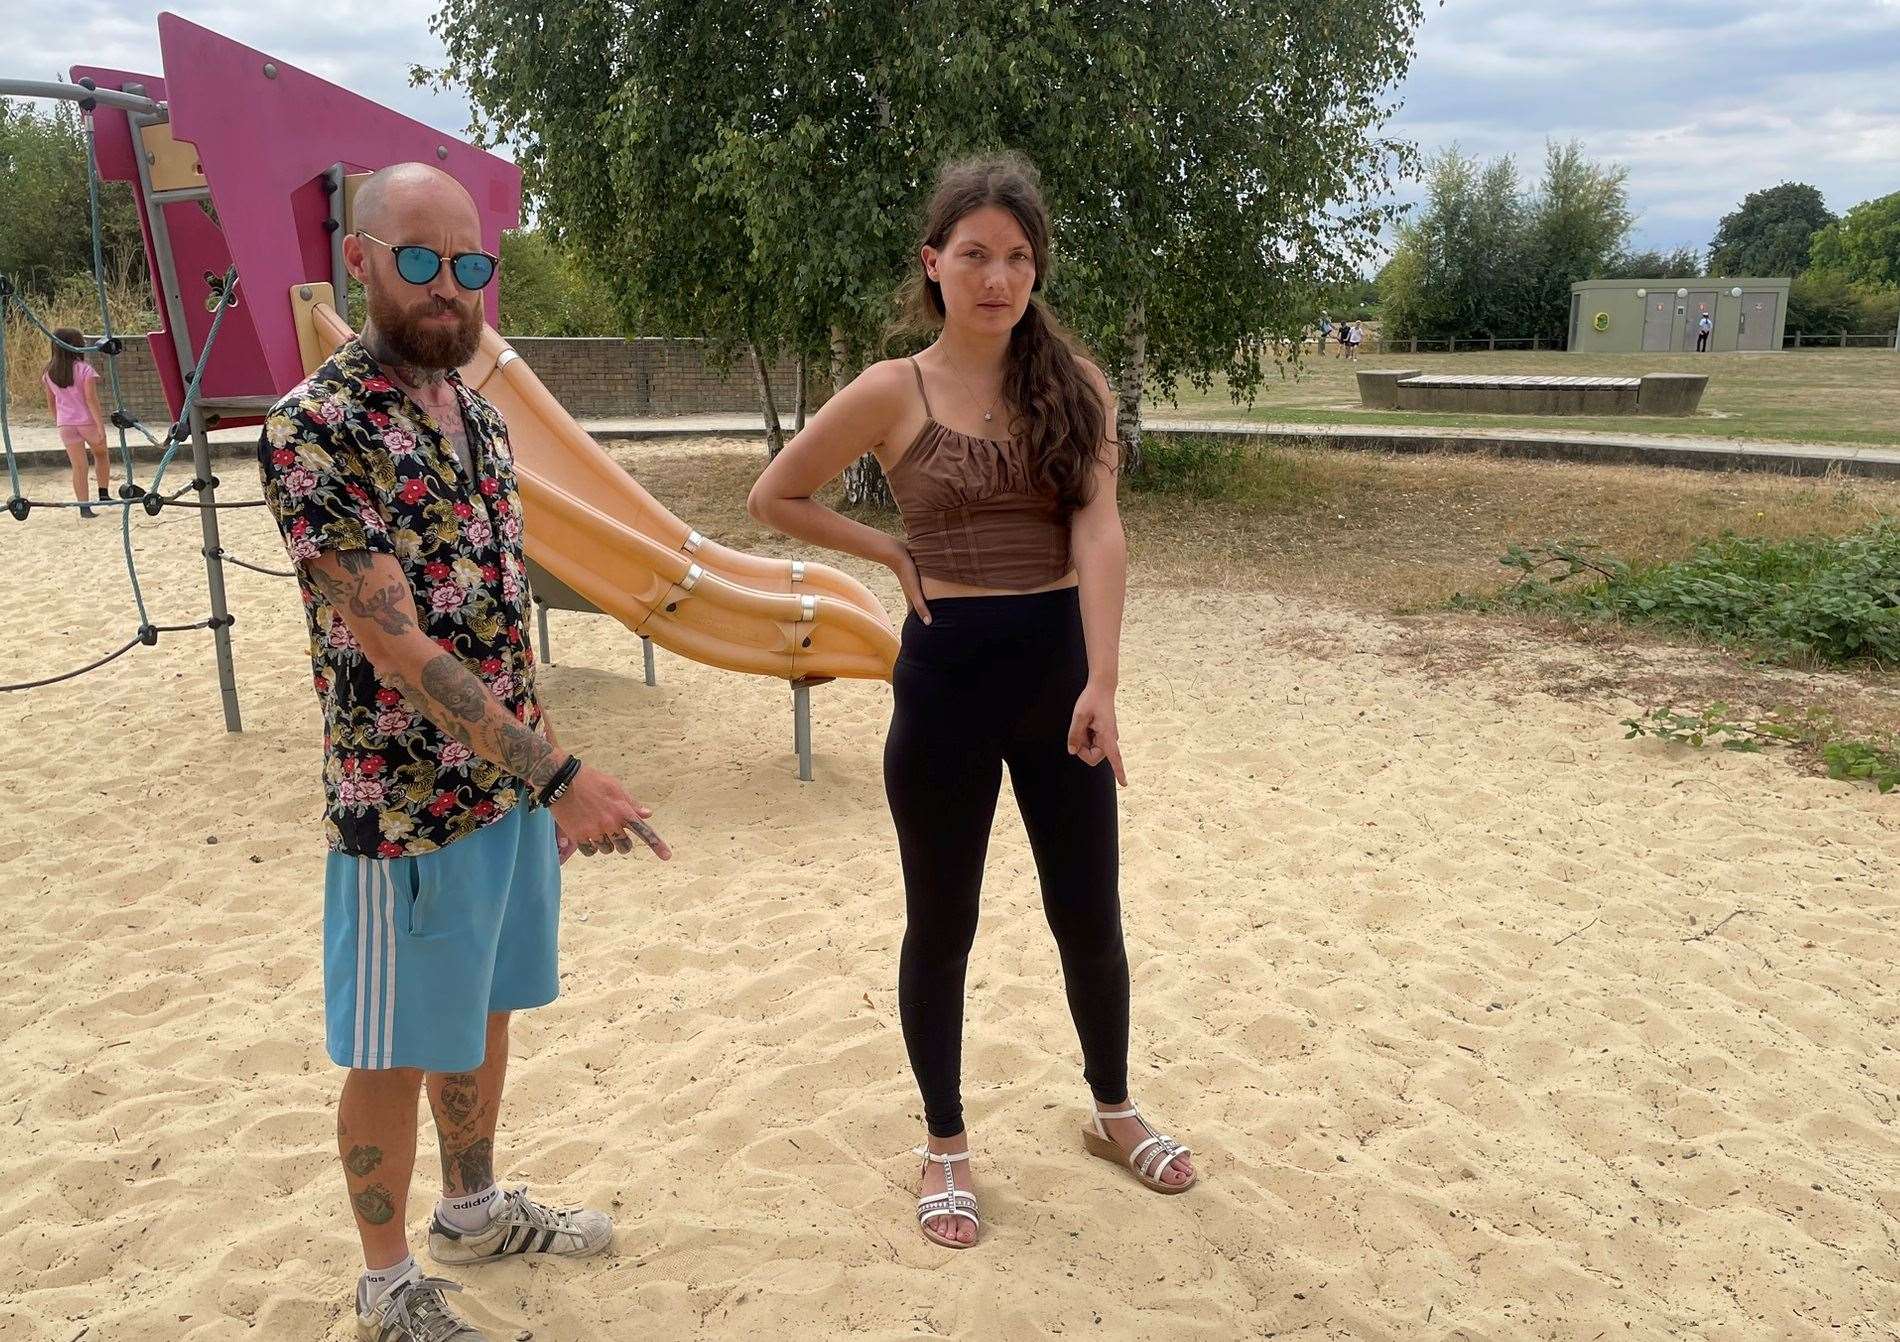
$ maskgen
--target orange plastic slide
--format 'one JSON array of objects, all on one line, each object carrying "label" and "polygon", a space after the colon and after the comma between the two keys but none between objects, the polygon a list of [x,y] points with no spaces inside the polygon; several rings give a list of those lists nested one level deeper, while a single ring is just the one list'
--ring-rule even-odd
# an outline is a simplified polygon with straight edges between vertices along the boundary
[{"label": "orange plastic slide", "polygon": [[[626,626],[672,652],[720,668],[793,680],[889,679],[897,651],[897,638],[878,599],[856,579],[824,564],[750,556],[705,539],[667,511],[605,453],[559,404],[526,364],[492,328],[484,328],[481,345],[460,376],[500,410],[507,423],[524,507],[524,547],[530,560]],[[353,332],[334,310],[329,284],[293,287],[306,372],[313,370]]]}]

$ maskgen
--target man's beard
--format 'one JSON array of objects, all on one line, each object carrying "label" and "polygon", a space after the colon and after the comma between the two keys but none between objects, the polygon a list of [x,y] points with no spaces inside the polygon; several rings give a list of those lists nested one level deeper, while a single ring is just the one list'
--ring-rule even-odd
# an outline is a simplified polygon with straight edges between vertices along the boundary
[{"label": "man's beard", "polygon": [[[450,308],[433,300],[421,305],[412,313],[403,309],[385,292],[372,292],[369,296],[369,321],[379,339],[379,348],[371,352],[380,358],[391,355],[397,364],[424,373],[443,373],[462,366],[473,356],[479,344],[483,321],[481,307],[465,308],[458,304]],[[430,320],[436,313],[453,310],[458,319],[454,325],[444,326]]]}]

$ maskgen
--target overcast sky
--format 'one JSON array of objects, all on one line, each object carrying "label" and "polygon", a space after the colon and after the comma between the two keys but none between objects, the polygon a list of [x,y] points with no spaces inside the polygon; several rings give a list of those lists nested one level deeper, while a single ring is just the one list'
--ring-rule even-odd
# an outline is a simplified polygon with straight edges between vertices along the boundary
[{"label": "overcast sky", "polygon": [[[1706,245],[1719,219],[1750,190],[1793,179],[1816,185],[1836,213],[1861,200],[1900,189],[1900,0],[1449,0],[1441,7],[1428,0],[1418,54],[1394,128],[1428,153],[1455,142],[1467,153],[1516,156],[1527,179],[1537,176],[1546,138],[1580,138],[1591,156],[1628,165],[1638,246]],[[462,98],[409,88],[408,67],[440,61],[442,48],[427,27],[432,6],[412,0],[246,0],[242,3],[178,3],[176,12],[447,130],[459,131],[469,118]],[[156,71],[155,9],[126,0],[0,0],[0,27],[11,39],[0,53],[0,73],[45,79],[79,61]]]}]

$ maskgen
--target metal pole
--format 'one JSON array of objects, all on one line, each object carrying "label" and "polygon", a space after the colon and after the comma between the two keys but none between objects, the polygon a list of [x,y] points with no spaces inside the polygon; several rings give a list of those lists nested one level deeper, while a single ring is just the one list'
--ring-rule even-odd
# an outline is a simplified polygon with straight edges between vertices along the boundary
[{"label": "metal pole", "polygon": [[88,89],[80,85],[60,82],[0,79],[0,96],[37,97],[81,102],[91,99],[101,105],[149,115],[162,113],[165,105],[143,96],[105,89]]},{"label": "metal pole", "polygon": [[544,665],[552,665],[549,641],[548,608],[545,602],[537,602],[538,631],[541,648],[541,660]]},{"label": "metal pole", "polygon": [[329,230],[334,307],[339,317],[346,325],[350,323],[350,311],[347,268],[343,256],[344,218],[345,166],[340,162],[325,171],[324,177],[328,188],[328,217],[326,224]]},{"label": "metal pole", "polygon": [[197,497],[204,506],[199,509],[210,600],[220,688],[227,731],[235,733],[242,729],[230,640],[230,624],[224,586],[217,510],[213,506],[215,496],[204,410],[194,403],[190,416],[194,468],[197,480],[205,482]]},{"label": "metal pole", "polygon": [[812,740],[810,710],[810,684],[803,680],[796,680],[792,683],[794,703],[794,742],[799,764],[798,779],[808,783],[813,780],[812,763]]},{"label": "metal pole", "polygon": [[645,684],[650,687],[656,686],[657,682],[656,678],[654,646],[650,637],[642,636],[644,671]]},{"label": "metal pole", "polygon": [[164,206],[152,202],[153,192],[149,166],[136,132],[145,126],[164,123],[169,117],[162,112],[149,117],[135,113],[130,116],[135,142],[133,156],[136,166],[158,274],[157,279],[171,332],[181,380],[190,375],[196,360],[191,344],[185,309],[170,241]]}]

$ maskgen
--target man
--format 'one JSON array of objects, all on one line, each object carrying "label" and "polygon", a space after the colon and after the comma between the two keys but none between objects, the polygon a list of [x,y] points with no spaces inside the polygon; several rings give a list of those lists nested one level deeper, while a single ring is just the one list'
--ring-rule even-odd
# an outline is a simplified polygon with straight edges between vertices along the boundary
[{"label": "man", "polygon": [[366,1342],[473,1342],[481,1337],[443,1299],[455,1284],[423,1274],[408,1250],[404,1209],[415,1157],[417,1093],[425,1084],[439,1134],[444,1193],[429,1224],[428,1247],[436,1263],[473,1264],[522,1253],[585,1256],[608,1246],[612,1222],[600,1211],[552,1208],[494,1182],[493,1145],[507,1062],[509,1012],[550,1003],[558,993],[556,954],[560,865],[572,851],[632,853],[635,835],[664,860],[671,851],[615,780],[561,750],[536,694],[521,543],[522,520],[505,423],[454,371],[476,350],[483,318],[480,291],[494,276],[472,200],[455,180],[425,164],[403,164],[374,173],[359,191],[344,260],[368,296],[364,330],[271,410],[258,447],[265,494],[298,569],[324,726],[327,857],[324,943],[328,1053],[348,1071],[338,1109],[338,1150],[367,1265],[356,1294],[358,1336]]},{"label": "man", "polygon": [[1706,352],[1712,328],[1712,319],[1706,311],[1698,318],[1696,352]]}]

